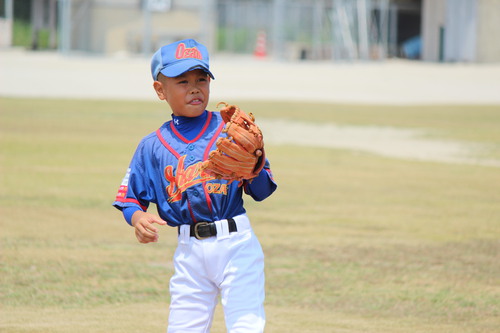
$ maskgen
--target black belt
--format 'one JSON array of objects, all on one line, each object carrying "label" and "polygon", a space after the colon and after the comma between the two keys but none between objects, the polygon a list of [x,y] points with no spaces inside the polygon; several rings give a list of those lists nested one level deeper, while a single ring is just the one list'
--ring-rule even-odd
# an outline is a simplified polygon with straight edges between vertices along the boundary
[{"label": "black belt", "polygon": [[[217,235],[217,230],[215,222],[198,222],[198,223],[190,225],[190,236],[196,238],[200,240],[215,236]],[[237,232],[237,226],[235,220],[232,218],[227,219],[229,232]],[[180,232],[180,227],[179,230]]]}]

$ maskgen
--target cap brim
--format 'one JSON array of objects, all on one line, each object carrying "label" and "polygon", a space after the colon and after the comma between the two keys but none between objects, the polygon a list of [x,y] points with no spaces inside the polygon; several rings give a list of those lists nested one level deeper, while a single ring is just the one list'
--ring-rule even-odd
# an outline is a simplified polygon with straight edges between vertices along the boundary
[{"label": "cap brim", "polygon": [[197,69],[201,69],[207,73],[212,79],[215,79],[213,75],[203,62],[201,62],[196,59],[190,58],[191,59],[181,60],[164,68],[159,72],[168,77],[176,77],[181,75],[189,71]]}]

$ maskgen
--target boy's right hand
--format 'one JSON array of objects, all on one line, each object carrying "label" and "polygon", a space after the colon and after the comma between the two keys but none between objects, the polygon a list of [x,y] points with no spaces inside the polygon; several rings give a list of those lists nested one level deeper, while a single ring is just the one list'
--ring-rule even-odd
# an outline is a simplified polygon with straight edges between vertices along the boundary
[{"label": "boy's right hand", "polygon": [[136,237],[140,243],[144,243],[157,242],[159,237],[157,228],[152,224],[156,223],[160,225],[164,225],[168,224],[158,216],[146,212],[140,211],[136,211],[132,217],[132,225],[134,228]]}]

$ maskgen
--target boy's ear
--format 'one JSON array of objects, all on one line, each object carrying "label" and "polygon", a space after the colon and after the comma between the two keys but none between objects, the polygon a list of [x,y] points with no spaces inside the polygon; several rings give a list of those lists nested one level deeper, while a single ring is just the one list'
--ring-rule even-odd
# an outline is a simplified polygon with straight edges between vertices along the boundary
[{"label": "boy's ear", "polygon": [[162,82],[158,81],[154,81],[153,86],[160,100],[166,100],[166,97],[163,90],[163,86]]}]

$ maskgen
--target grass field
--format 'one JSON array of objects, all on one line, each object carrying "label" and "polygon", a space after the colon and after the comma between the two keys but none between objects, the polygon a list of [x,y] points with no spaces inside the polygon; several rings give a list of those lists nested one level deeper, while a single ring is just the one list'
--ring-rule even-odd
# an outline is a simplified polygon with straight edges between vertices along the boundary
[{"label": "grass field", "polygon": [[[267,332],[500,332],[500,169],[494,167],[409,161],[385,158],[357,151],[268,145],[267,150],[279,188],[272,197],[261,203],[246,201],[247,209],[266,253],[267,309]],[[171,258],[176,245],[176,231],[164,227],[158,244],[142,245],[136,242],[133,231],[110,205],[139,139],[157,128],[170,115],[160,103],[69,100],[24,100],[0,98],[0,332],[15,332],[165,332],[168,310],[168,283],[172,270]],[[239,103],[258,117],[343,124],[374,125],[424,129],[434,137],[491,144],[494,148],[489,157],[498,158],[500,149],[500,107],[431,106],[419,107],[385,107],[245,102]],[[222,314],[219,308],[212,332],[224,332]]]}]

